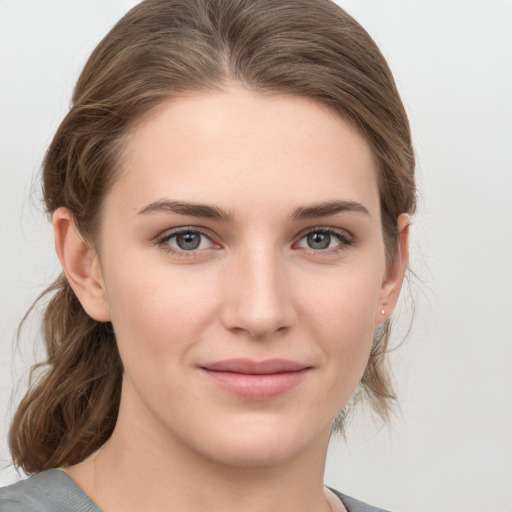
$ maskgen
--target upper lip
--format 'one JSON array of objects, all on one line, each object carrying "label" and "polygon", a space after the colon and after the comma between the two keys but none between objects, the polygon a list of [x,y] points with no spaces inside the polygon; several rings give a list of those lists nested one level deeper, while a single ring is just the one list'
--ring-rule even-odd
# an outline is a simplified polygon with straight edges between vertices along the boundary
[{"label": "upper lip", "polygon": [[251,375],[266,374],[270,374],[299,371],[310,368],[310,366],[297,362],[289,360],[276,358],[260,361],[255,361],[247,359],[227,359],[201,365],[201,368],[212,371],[237,373]]}]

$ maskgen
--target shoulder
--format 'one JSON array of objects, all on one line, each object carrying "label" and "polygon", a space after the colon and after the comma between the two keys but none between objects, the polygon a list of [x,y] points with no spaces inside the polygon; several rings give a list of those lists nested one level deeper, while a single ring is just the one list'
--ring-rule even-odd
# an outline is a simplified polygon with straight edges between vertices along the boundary
[{"label": "shoulder", "polygon": [[388,512],[388,511],[368,504],[355,499],[351,497],[341,493],[338,491],[329,487],[329,488],[340,500],[343,504],[347,510],[347,512]]},{"label": "shoulder", "polygon": [[57,469],[49,469],[9,486],[0,489],[0,512],[102,512],[67,474]]}]

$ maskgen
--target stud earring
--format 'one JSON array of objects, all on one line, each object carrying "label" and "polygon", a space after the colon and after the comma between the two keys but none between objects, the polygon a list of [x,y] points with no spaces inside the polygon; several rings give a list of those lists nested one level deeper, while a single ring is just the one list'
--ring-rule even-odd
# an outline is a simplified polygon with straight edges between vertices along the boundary
[{"label": "stud earring", "polygon": [[380,311],[382,315],[385,315],[385,310],[384,309],[380,309],[382,310]]}]

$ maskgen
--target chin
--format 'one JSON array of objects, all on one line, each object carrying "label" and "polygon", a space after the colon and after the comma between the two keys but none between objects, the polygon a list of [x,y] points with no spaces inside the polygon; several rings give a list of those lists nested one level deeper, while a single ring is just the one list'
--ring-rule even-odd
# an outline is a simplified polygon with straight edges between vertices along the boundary
[{"label": "chin", "polygon": [[293,446],[283,446],[283,443],[271,443],[252,440],[244,443],[237,440],[224,443],[220,443],[212,449],[208,455],[211,460],[224,465],[240,468],[257,468],[279,466],[288,462],[294,458],[299,450]]},{"label": "chin", "polygon": [[[210,431],[204,439],[215,440],[215,443],[199,443],[203,446],[196,446],[196,450],[202,451],[204,456],[215,462],[230,466],[241,468],[252,468],[278,466],[300,456],[306,452],[321,440],[327,449],[331,429],[330,424],[323,428],[316,426],[309,425],[310,428],[305,428],[304,419],[293,422],[271,421],[267,418],[254,418],[248,422],[241,422],[237,425],[227,426]],[[321,435],[323,430],[326,435]]]}]

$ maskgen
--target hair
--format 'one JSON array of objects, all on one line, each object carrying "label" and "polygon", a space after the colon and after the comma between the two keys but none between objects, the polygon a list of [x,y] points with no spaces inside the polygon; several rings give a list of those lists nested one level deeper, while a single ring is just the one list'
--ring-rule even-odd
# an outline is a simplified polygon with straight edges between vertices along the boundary
[{"label": "hair", "polygon": [[[117,166],[127,132],[154,109],[182,93],[221,90],[234,83],[255,92],[285,94],[311,98],[330,107],[359,130],[371,148],[377,167],[383,235],[388,263],[394,260],[399,249],[398,215],[415,211],[414,155],[407,116],[388,65],[371,37],[353,18],[329,0],[146,0],[127,12],[92,52],[76,84],[70,110],[60,125],[45,156],[42,173],[44,201],[49,214],[64,206],[71,212],[80,234],[93,245],[100,227],[102,199],[117,178]],[[41,295],[50,294],[43,318],[43,333],[48,360],[33,367],[30,385],[13,418],[9,438],[14,464],[28,473],[79,462],[99,448],[111,435],[118,415],[123,369],[112,324],[96,321],[87,315],[63,274]],[[369,360],[359,387],[360,393],[385,420],[395,397],[386,360],[390,328],[389,321],[376,330]],[[344,424],[340,419],[335,425],[340,431]]]}]

